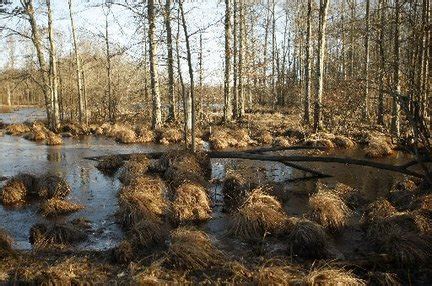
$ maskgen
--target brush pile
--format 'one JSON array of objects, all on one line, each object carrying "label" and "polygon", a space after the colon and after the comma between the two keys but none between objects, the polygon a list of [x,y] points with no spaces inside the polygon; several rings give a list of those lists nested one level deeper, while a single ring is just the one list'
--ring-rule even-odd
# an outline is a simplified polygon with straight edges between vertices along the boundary
[{"label": "brush pile", "polygon": [[320,191],[309,198],[309,209],[310,207],[309,217],[313,220],[321,225],[325,228],[332,232],[338,232],[347,225],[349,219],[351,215],[351,211],[341,198],[336,195],[336,194],[329,191]]},{"label": "brush pile", "polygon": [[166,257],[166,262],[167,266],[186,270],[204,270],[216,266],[222,265],[223,261],[223,253],[214,246],[207,234],[201,231],[182,227],[180,227],[171,232],[170,245]]},{"label": "brush pile", "polygon": [[250,194],[238,211],[232,214],[230,232],[236,236],[248,240],[258,240],[262,239],[268,235],[277,235],[283,232],[287,219],[281,204],[273,197],[269,195],[260,188],[252,190]]}]

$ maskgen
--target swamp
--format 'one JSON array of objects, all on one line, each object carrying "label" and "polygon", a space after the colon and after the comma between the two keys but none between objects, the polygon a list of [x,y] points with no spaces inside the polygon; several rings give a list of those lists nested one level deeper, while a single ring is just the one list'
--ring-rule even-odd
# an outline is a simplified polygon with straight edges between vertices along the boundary
[{"label": "swamp", "polygon": [[432,99],[430,87],[431,32],[430,1],[368,0],[246,1],[242,0],[206,1],[79,1],[22,0],[0,3],[0,285],[384,285],[432,285],[432,190],[431,155]]}]

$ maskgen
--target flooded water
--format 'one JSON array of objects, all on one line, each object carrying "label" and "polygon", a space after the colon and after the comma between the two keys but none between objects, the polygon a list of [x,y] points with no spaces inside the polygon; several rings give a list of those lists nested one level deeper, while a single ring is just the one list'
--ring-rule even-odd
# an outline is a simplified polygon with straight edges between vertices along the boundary
[{"label": "flooded water", "polygon": [[44,110],[40,108],[23,108],[21,109],[17,109],[12,112],[0,113],[0,122],[7,124],[19,123],[27,121],[31,122],[37,120],[42,120],[46,119],[46,114]]},{"label": "flooded water", "polygon": [[[122,239],[123,234],[113,218],[118,208],[116,195],[121,185],[117,178],[104,175],[95,168],[95,162],[83,158],[93,156],[123,153],[163,151],[167,148],[159,145],[119,145],[112,140],[90,136],[79,139],[64,139],[64,146],[48,146],[28,141],[19,137],[5,136],[0,138],[0,176],[11,177],[23,171],[37,175],[48,173],[60,175],[68,181],[72,188],[69,200],[84,205],[85,209],[61,219],[68,220],[84,217],[90,219],[93,229],[91,236],[86,242],[77,247],[81,249],[106,249],[114,246]],[[308,195],[316,188],[316,181],[312,180],[290,183],[286,180],[305,177],[306,173],[288,167],[281,163],[225,159],[212,159],[212,179],[222,180],[228,172],[238,170],[250,177],[251,181],[259,184],[278,183],[280,189],[277,195],[283,203],[288,214],[302,216],[307,210]],[[402,179],[402,174],[359,166],[350,166],[333,163],[304,163],[303,165],[334,176],[321,181],[330,185],[340,182],[353,186],[366,197],[372,199],[384,195],[395,181]],[[7,209],[0,205],[0,226],[8,231],[15,239],[17,248],[30,250],[31,246],[28,241],[29,230],[35,223],[49,221],[38,213],[38,204],[33,204],[17,209]],[[213,218],[202,227],[218,238],[224,236],[229,218],[222,211],[222,201],[221,184],[217,183],[212,187],[213,211]],[[6,123],[19,122],[43,118],[41,110],[29,109],[0,115],[0,119]],[[411,159],[408,155],[398,154],[380,161],[393,164],[401,164]],[[364,158],[362,151],[338,151],[330,156]],[[305,154],[298,151],[289,151],[282,154]]]}]

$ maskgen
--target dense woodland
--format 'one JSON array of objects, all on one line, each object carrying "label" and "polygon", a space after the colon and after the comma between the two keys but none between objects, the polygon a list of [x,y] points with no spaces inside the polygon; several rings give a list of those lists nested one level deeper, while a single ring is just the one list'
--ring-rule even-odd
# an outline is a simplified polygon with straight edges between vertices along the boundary
[{"label": "dense woodland", "polygon": [[[415,121],[424,127],[429,126],[430,96],[430,2],[426,0],[400,1],[379,0],[375,1],[269,1],[256,4],[249,1],[224,1],[225,16],[220,21],[210,25],[224,25],[224,39],[223,70],[217,71],[219,81],[208,81],[206,63],[203,54],[215,52],[202,50],[202,38],[206,36],[206,28],[191,31],[188,26],[188,16],[181,1],[149,2],[145,4],[108,3],[97,6],[106,14],[105,34],[94,40],[91,34],[77,38],[75,19],[78,15],[75,1],[69,0],[68,4],[70,20],[71,38],[67,39],[56,33],[56,20],[52,16],[50,1],[24,1],[1,14],[4,19],[17,19],[16,26],[6,25],[2,29],[2,37],[8,48],[6,64],[1,73],[3,104],[37,104],[45,106],[51,129],[57,129],[61,121],[70,120],[85,123],[91,121],[118,121],[123,115],[139,112],[146,118],[151,117],[152,127],[157,128],[167,122],[186,119],[191,123],[200,124],[210,108],[223,105],[223,118],[225,122],[243,119],[248,112],[254,112],[262,108],[291,110],[302,115],[304,122],[315,130],[330,129],[356,122],[383,126],[397,137],[411,131],[409,122]],[[129,47],[120,45],[110,34],[111,17],[120,17],[111,13],[112,5],[122,5],[132,12],[131,24],[136,27],[136,37],[141,38],[142,56],[138,61],[131,60],[126,51]],[[24,62],[17,62],[17,53],[26,53]],[[63,42],[71,43],[70,50],[59,50],[66,46]]]}]

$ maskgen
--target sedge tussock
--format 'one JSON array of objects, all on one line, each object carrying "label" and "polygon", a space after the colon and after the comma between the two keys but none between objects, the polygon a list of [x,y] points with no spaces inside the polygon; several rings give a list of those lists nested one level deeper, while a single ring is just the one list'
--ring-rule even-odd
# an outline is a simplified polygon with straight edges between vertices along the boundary
[{"label": "sedge tussock", "polygon": [[12,249],[13,241],[13,240],[11,236],[4,230],[0,228],[0,259],[5,257],[13,253],[13,247]]},{"label": "sedge tussock", "polygon": [[208,269],[211,267],[223,265],[223,253],[215,247],[206,233],[202,231],[181,227],[174,230],[171,234],[171,240],[169,248],[167,252],[166,260],[166,264],[172,267],[187,270],[203,270]]},{"label": "sedge tussock", "polygon": [[309,203],[310,211],[309,215],[311,219],[315,221],[331,231],[335,232],[339,231],[346,226],[350,217],[352,213],[351,211],[341,198],[340,198],[335,194],[328,191],[320,191],[309,198]]},{"label": "sedge tussock", "polygon": [[363,224],[373,223],[374,222],[390,216],[396,213],[398,211],[397,210],[388,200],[381,198],[377,200],[368,205],[362,217],[360,222]]},{"label": "sedge tussock", "polygon": [[97,169],[104,173],[111,174],[115,172],[121,167],[124,165],[124,161],[118,156],[114,155],[104,157],[102,160],[100,160],[96,166]]},{"label": "sedge tussock", "polygon": [[284,229],[287,218],[279,201],[259,188],[252,191],[241,207],[232,216],[232,220],[229,232],[244,239],[261,239],[268,234],[275,235],[280,234]]},{"label": "sedge tussock", "polygon": [[226,176],[224,180],[222,191],[224,196],[223,198],[224,204],[224,209],[230,211],[236,210],[243,203],[247,196],[248,187],[248,183],[242,174],[238,172],[229,172]]},{"label": "sedge tussock", "polygon": [[84,232],[70,224],[55,224],[51,225],[45,224],[35,224],[30,230],[30,243],[39,249],[43,248],[47,248],[65,245],[69,245],[75,243],[83,241],[88,237]]},{"label": "sedge tussock", "polygon": [[24,204],[28,198],[34,195],[35,189],[36,178],[32,175],[23,173],[24,174],[19,174],[13,177],[7,181],[5,185],[2,189],[0,193],[0,200],[4,205],[11,206],[15,206]]},{"label": "sedge tussock", "polygon": [[340,285],[361,286],[366,285],[365,281],[355,276],[352,272],[342,269],[328,269],[322,268],[320,269],[316,269],[309,272],[303,279],[303,285],[313,286],[318,285]]},{"label": "sedge tussock", "polygon": [[124,264],[131,262],[133,258],[134,254],[134,250],[132,244],[127,240],[123,240],[121,243],[112,250],[112,256],[113,260],[117,263]]},{"label": "sedge tussock", "polygon": [[332,140],[335,145],[339,148],[346,149],[351,149],[355,147],[355,143],[349,138],[345,136],[339,135],[338,135]]},{"label": "sedge tussock", "polygon": [[12,124],[7,126],[6,129],[6,134],[10,135],[17,136],[30,132],[30,127],[24,124],[20,124],[22,123],[18,124]]},{"label": "sedge tussock", "polygon": [[40,208],[40,212],[43,216],[50,217],[65,215],[81,210],[85,207],[84,206],[74,203],[62,199],[52,198],[41,204]]},{"label": "sedge tussock", "polygon": [[140,177],[145,175],[145,174],[148,170],[150,163],[149,159],[144,156],[140,156],[142,157],[133,157],[125,163],[124,162],[123,168],[119,176],[119,180],[124,184],[127,185],[131,183],[135,178]]},{"label": "sedge tussock", "polygon": [[71,188],[68,183],[65,179],[56,175],[45,175],[37,180],[36,187],[36,192],[38,197],[47,199],[52,198],[65,198],[71,192]]},{"label": "sedge tussock", "polygon": [[394,286],[400,286],[402,285],[398,278],[396,274],[387,272],[378,272],[374,271],[376,272],[369,272],[368,275],[368,284],[371,285]]},{"label": "sedge tussock", "polygon": [[210,200],[207,194],[206,190],[202,185],[191,183],[184,183],[174,190],[174,200],[171,206],[170,217],[173,222],[180,224],[191,222],[200,222],[205,221],[211,218],[211,213]]},{"label": "sedge tussock", "polygon": [[369,158],[381,158],[389,156],[393,154],[393,149],[391,144],[387,141],[385,137],[374,137],[369,140],[368,146],[365,149],[365,156]]}]

